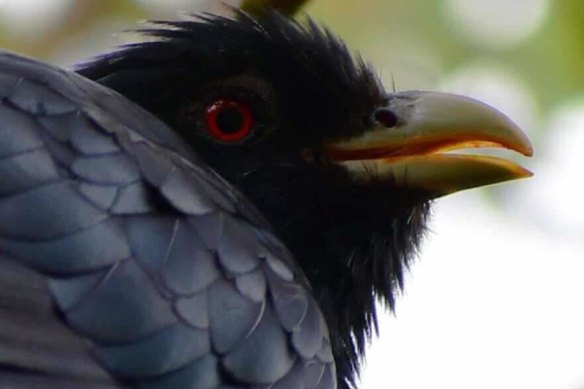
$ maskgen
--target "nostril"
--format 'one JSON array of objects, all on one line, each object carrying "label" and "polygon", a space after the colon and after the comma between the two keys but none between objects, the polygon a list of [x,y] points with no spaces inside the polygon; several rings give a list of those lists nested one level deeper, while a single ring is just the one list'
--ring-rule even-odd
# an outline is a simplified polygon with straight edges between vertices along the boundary
[{"label": "nostril", "polygon": [[395,127],[398,123],[398,118],[390,109],[386,108],[379,108],[374,111],[372,117],[374,122],[379,124],[387,128],[391,128]]}]

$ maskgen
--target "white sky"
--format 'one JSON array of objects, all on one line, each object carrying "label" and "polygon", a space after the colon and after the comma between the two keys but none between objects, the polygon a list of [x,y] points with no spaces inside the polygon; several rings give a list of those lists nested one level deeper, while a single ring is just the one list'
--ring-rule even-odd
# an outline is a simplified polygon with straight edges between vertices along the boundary
[{"label": "white sky", "polygon": [[[584,384],[584,311],[582,307],[584,264],[584,241],[549,236],[547,232],[523,222],[520,216],[511,211],[503,213],[485,206],[476,193],[468,192],[443,199],[436,208],[433,231],[406,284],[406,294],[399,300],[396,317],[382,317],[380,338],[373,341],[363,379],[365,389],[455,388],[539,389],[578,389]],[[528,183],[515,184],[536,188],[538,184],[535,179]]]},{"label": "white sky", "polygon": [[26,36],[28,35],[33,36],[41,32],[56,22],[70,0],[0,0],[0,15],[3,25],[13,31]]},{"label": "white sky", "polygon": [[548,14],[550,6],[550,0],[443,0],[446,10],[446,15],[452,19],[454,26],[460,30],[460,36],[485,46],[501,48],[513,46],[528,37],[538,29]]}]

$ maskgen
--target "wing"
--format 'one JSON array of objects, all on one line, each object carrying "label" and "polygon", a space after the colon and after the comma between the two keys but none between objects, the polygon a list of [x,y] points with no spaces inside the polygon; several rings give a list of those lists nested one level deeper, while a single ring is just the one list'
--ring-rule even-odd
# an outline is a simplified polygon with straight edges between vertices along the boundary
[{"label": "wing", "polygon": [[76,74],[9,53],[0,53],[0,282],[0,387],[116,387],[125,385],[147,388],[336,388],[335,371],[326,324],[304,278],[287,251],[248,201],[204,164],[168,127],[124,98]]}]

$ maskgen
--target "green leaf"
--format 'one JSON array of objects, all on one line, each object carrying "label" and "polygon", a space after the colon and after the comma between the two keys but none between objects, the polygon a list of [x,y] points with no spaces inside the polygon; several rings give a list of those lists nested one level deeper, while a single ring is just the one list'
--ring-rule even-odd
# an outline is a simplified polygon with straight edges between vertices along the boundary
[{"label": "green leaf", "polygon": [[272,8],[277,10],[286,16],[293,17],[309,0],[245,0],[240,8],[244,11],[256,15],[258,15],[266,11],[267,9]]}]

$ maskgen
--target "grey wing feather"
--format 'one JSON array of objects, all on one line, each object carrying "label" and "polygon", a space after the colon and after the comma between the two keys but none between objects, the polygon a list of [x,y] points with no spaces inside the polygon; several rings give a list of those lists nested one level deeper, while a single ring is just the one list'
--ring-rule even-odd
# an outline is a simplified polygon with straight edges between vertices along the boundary
[{"label": "grey wing feather", "polygon": [[335,371],[326,324],[301,271],[252,205],[196,156],[167,126],[123,97],[73,73],[9,53],[0,53],[0,280],[0,387],[67,387],[216,388],[336,388]]}]

